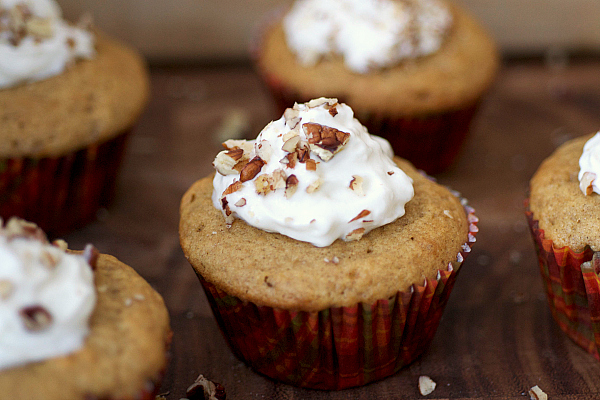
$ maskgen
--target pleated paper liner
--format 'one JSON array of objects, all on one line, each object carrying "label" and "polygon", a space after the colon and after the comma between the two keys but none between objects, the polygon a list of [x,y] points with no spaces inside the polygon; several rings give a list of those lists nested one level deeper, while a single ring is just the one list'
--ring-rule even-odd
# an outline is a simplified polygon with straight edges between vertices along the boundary
[{"label": "pleated paper liner", "polygon": [[[462,108],[455,110],[442,110],[437,113],[409,116],[397,116],[373,112],[356,108],[354,112],[358,120],[367,127],[369,133],[383,137],[390,142],[396,155],[409,160],[416,168],[421,169],[430,174],[436,174],[448,169],[456,159],[468,134],[471,122],[479,107],[481,101],[477,100],[474,104],[467,104]],[[265,17],[257,27],[253,35],[250,46],[250,53],[255,65],[255,69],[274,99],[276,107],[276,115],[282,115],[286,109],[293,106],[295,102],[302,103],[312,100],[302,96],[295,90],[289,87],[277,77],[265,70],[260,61],[261,47],[264,36],[271,27],[281,19],[287,10],[285,6],[276,9]],[[321,93],[320,96],[334,97],[353,108],[353,103],[348,102],[338,93]]]},{"label": "pleated paper liner", "polygon": [[59,157],[31,158],[16,158],[0,159],[0,216],[5,219],[15,216],[34,222],[51,236],[61,235],[95,220],[99,208],[107,206],[114,196],[116,178],[130,131],[130,129],[105,142],[91,145],[87,147]]},{"label": "pleated paper liner", "polygon": [[545,238],[545,231],[539,228],[539,222],[535,220],[533,214],[529,209],[529,200],[526,200],[526,214],[538,257],[540,269],[548,299],[548,303],[554,319],[562,330],[577,344],[600,361],[599,349],[600,345],[600,279],[598,275],[600,271],[600,253],[594,253],[588,246],[581,252],[576,252],[567,247],[555,247],[553,241]]},{"label": "pleated paper liner", "polygon": [[465,256],[470,252],[478,229],[476,225],[478,221],[471,207],[466,206],[469,223],[469,240],[463,246],[455,261],[449,263],[447,269],[439,270],[436,279],[427,279],[421,284],[414,284],[405,291],[399,291],[394,296],[368,304],[361,303],[348,307],[334,307],[316,312],[294,311],[263,306],[244,301],[221,290],[198,275],[221,331],[235,355],[258,372],[278,381],[301,387],[331,390],[359,386],[382,379],[395,373],[413,361],[424,352],[432,340]]}]

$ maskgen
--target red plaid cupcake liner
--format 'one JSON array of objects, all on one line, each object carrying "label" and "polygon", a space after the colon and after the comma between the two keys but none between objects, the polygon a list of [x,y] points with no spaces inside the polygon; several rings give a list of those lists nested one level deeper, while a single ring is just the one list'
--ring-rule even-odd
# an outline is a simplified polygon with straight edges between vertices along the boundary
[{"label": "red plaid cupcake liner", "polygon": [[360,303],[349,307],[334,307],[315,312],[293,311],[257,305],[226,293],[199,276],[217,322],[233,353],[256,371],[273,379],[297,386],[327,390],[348,388],[363,385],[390,376],[413,361],[424,352],[432,340],[439,323],[461,265],[475,240],[478,220],[471,207],[466,206],[469,223],[469,240],[463,246],[455,262],[450,262],[446,270],[439,270],[436,279],[426,279],[422,285],[414,284],[406,291],[400,291],[390,298],[379,300],[371,304]]},{"label": "red plaid cupcake liner", "polygon": [[0,159],[0,216],[5,219],[15,216],[34,222],[51,236],[61,235],[94,220],[98,209],[108,205],[114,196],[117,173],[122,160],[130,130],[105,142],[91,145],[87,147],[62,156],[38,158],[16,158]]},{"label": "red plaid cupcake liner", "polygon": [[535,220],[533,214],[529,209],[529,200],[526,200],[526,214],[538,257],[541,274],[544,282],[549,305],[553,317],[561,329],[578,345],[600,360],[599,350],[600,344],[600,279],[598,275],[600,271],[600,254],[593,252],[588,246],[581,252],[576,252],[567,247],[555,247],[553,241],[545,238],[545,231],[539,228],[539,222]]}]

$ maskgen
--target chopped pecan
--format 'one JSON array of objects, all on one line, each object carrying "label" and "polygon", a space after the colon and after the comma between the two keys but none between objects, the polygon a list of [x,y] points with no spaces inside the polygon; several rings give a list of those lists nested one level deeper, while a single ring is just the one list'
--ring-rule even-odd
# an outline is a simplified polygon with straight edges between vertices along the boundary
[{"label": "chopped pecan", "polygon": [[283,150],[289,153],[291,153],[295,151],[297,146],[300,142],[300,136],[295,132],[291,131],[289,132],[294,134],[293,135],[289,135],[289,133],[283,136],[284,143],[282,147]]},{"label": "chopped pecan", "polygon": [[233,204],[237,207],[242,207],[246,205],[246,203],[247,203],[245,198],[241,198],[235,203]]},{"label": "chopped pecan", "polygon": [[213,162],[213,165],[218,172],[222,175],[230,175],[239,173],[244,166],[246,165],[247,157],[244,157],[245,154],[243,150],[239,148],[231,150],[225,150],[218,153]]},{"label": "chopped pecan", "polygon": [[369,210],[364,209],[355,217],[351,220],[348,222],[350,223],[367,216],[371,213]]},{"label": "chopped pecan", "polygon": [[87,244],[84,249],[84,251],[83,255],[86,260],[93,270],[97,269],[96,268],[98,259],[100,254],[98,250],[92,245],[91,244]]},{"label": "chopped pecan", "polygon": [[308,159],[305,164],[306,170],[312,171],[316,171],[317,165],[316,161],[312,159]]},{"label": "chopped pecan", "polygon": [[266,195],[272,191],[273,191],[273,183],[274,185],[273,177],[267,174],[261,174],[256,178],[254,182],[257,195],[258,194]]},{"label": "chopped pecan", "polygon": [[12,282],[8,280],[4,279],[0,281],[0,300],[5,300],[9,298],[10,297],[14,290],[14,286]]},{"label": "chopped pecan", "polygon": [[222,146],[229,150],[242,149],[245,153],[249,153],[253,150],[254,146],[253,142],[241,139],[240,140],[230,139],[222,143]]},{"label": "chopped pecan", "polygon": [[48,311],[44,308],[40,306],[29,306],[31,307],[26,307],[20,310],[19,314],[24,325],[27,330],[33,332],[37,332],[42,331],[48,328],[52,321],[52,317]]},{"label": "chopped pecan", "polygon": [[220,384],[209,380],[202,375],[199,375],[192,385],[186,390],[186,395],[189,400],[226,400],[226,393],[224,387]]},{"label": "chopped pecan", "polygon": [[287,198],[289,198],[296,192],[299,181],[295,175],[291,175],[286,179],[285,196]]},{"label": "chopped pecan", "polygon": [[314,152],[324,161],[330,160],[336,153],[340,151],[347,142],[350,136],[348,133],[326,126],[315,123],[304,123],[302,127],[308,139],[310,150]]},{"label": "chopped pecan", "polygon": [[223,191],[222,197],[226,196],[239,190],[243,187],[243,183],[240,181],[235,181],[230,185],[228,186],[224,192]]},{"label": "chopped pecan", "polygon": [[596,174],[595,174],[591,172],[584,172],[584,173],[581,180],[580,181],[580,188],[583,193],[587,196],[592,194],[593,192],[593,182],[594,182],[596,178]]},{"label": "chopped pecan", "polygon": [[363,178],[359,176],[355,175],[353,175],[351,181],[349,185],[349,188],[356,192],[359,196],[364,196],[364,193],[362,185],[363,183]]},{"label": "chopped pecan", "polygon": [[322,182],[323,181],[319,178],[316,180],[307,187],[306,192],[310,194],[311,193],[315,192],[320,186]]},{"label": "chopped pecan", "polygon": [[358,228],[349,233],[345,238],[346,241],[357,241],[361,239],[365,232],[365,229],[363,228]]},{"label": "chopped pecan", "polygon": [[298,160],[298,156],[296,152],[292,152],[294,153],[288,153],[285,157],[280,160],[280,163],[284,164],[288,168],[294,169]]},{"label": "chopped pecan", "polygon": [[261,170],[265,163],[261,158],[257,156],[248,162],[245,167],[241,170],[240,175],[240,181],[245,182],[250,180],[254,178]]}]

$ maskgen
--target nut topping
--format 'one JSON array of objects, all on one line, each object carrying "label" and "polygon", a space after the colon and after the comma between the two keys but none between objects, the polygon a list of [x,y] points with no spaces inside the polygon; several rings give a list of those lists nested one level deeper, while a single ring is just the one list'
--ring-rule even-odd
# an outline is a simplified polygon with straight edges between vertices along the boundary
[{"label": "nut topping", "polygon": [[311,193],[315,192],[320,186],[322,182],[323,181],[319,178],[316,180],[307,187],[306,192],[310,194]]},{"label": "nut topping", "polygon": [[243,183],[240,181],[234,181],[231,185],[230,184],[224,192],[223,191],[222,197],[226,196],[239,190],[243,187]]},{"label": "nut topping", "polygon": [[362,183],[363,185],[363,178],[359,176],[353,175],[352,178],[353,178],[350,183],[349,188],[356,192],[356,194],[361,195],[359,196],[364,196],[365,194],[363,190]]},{"label": "nut topping", "polygon": [[364,209],[355,217],[351,220],[348,222],[350,223],[367,216],[372,213],[368,210]]},{"label": "nut topping", "polygon": [[235,203],[233,204],[237,207],[242,207],[246,205],[246,200],[245,198],[241,198]]},{"label": "nut topping", "polygon": [[296,192],[299,181],[295,175],[291,175],[286,179],[285,194],[285,198],[289,198]]},{"label": "nut topping", "polygon": [[44,308],[40,306],[32,306],[21,309],[19,315],[26,329],[31,332],[38,332],[47,329],[50,325],[52,321],[52,317],[48,311]]},{"label": "nut topping", "polygon": [[357,241],[361,239],[365,232],[365,229],[363,228],[359,228],[354,230],[349,234],[345,237],[346,242],[347,241]]},{"label": "nut topping", "polygon": [[218,172],[222,175],[230,175],[239,173],[238,169],[241,170],[247,160],[244,156],[244,151],[238,148],[231,150],[225,150],[218,153],[214,161],[213,160],[213,165]]},{"label": "nut topping", "polygon": [[580,188],[583,193],[587,196],[592,194],[593,192],[593,182],[594,182],[596,178],[596,174],[595,174],[591,172],[585,172],[582,177],[580,181]]},{"label": "nut topping", "polygon": [[348,133],[338,130],[334,128],[314,123],[305,123],[302,127],[308,139],[310,150],[314,152],[324,161],[330,160],[336,153],[340,151],[347,142],[350,136]]},{"label": "nut topping", "polygon": [[242,139],[238,140],[232,139],[230,139],[222,143],[222,145],[225,149],[229,150],[242,149],[245,153],[249,153],[253,150],[254,146],[253,142],[251,142]]},{"label": "nut topping", "polygon": [[305,164],[306,170],[312,171],[316,171],[317,165],[316,161],[312,159],[308,159]]},{"label": "nut topping", "polygon": [[286,138],[287,134],[283,136],[284,143],[282,147],[283,150],[289,152],[287,153],[291,153],[295,151],[298,144],[299,144],[300,140],[300,136],[294,132],[292,131],[289,133],[294,133],[294,135],[288,138]]},{"label": "nut topping", "polygon": [[261,170],[265,163],[261,158],[257,156],[250,160],[246,166],[241,170],[240,175],[240,181],[245,182],[250,180],[254,178]]},{"label": "nut topping", "polygon": [[0,280],[0,300],[5,300],[9,298],[12,294],[14,290],[14,286],[13,283],[8,280],[2,279],[4,280]]},{"label": "nut topping", "polygon": [[94,271],[96,268],[98,259],[100,254],[98,250],[92,245],[91,244],[87,244],[84,249],[83,255],[85,259]]}]

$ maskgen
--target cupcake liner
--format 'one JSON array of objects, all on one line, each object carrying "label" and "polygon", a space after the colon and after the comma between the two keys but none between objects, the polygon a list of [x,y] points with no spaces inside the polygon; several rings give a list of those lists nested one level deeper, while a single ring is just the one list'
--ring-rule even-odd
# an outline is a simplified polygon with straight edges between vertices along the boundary
[{"label": "cupcake liner", "polygon": [[[452,164],[457,157],[470,129],[470,125],[480,105],[480,100],[456,110],[443,110],[439,112],[408,116],[388,115],[360,109],[344,99],[339,93],[321,93],[320,96],[336,97],[341,102],[346,103],[354,109],[357,119],[368,128],[369,133],[380,136],[389,141],[396,155],[409,160],[416,167],[423,170],[429,174],[436,174],[444,171]],[[312,100],[303,96],[294,89],[289,87],[276,76],[265,70],[260,61],[261,45],[263,38],[271,27],[282,18],[287,8],[280,8],[267,15],[257,28],[250,43],[250,53],[254,63],[256,71],[274,99],[276,110],[280,116],[288,108],[293,106],[295,102],[302,103]]]},{"label": "cupcake liner", "polygon": [[461,265],[475,239],[478,220],[471,207],[466,206],[469,223],[469,240],[463,246],[455,261],[448,264],[447,269],[439,270],[436,279],[427,279],[421,284],[414,284],[405,291],[399,291],[389,298],[379,300],[371,304],[360,303],[350,307],[335,307],[313,312],[287,310],[258,305],[244,301],[221,290],[198,274],[216,320],[233,353],[256,371],[271,378],[293,385],[317,389],[342,389],[366,384],[390,376],[414,360],[426,350],[434,335]]},{"label": "cupcake liner", "polygon": [[16,158],[0,159],[0,216],[6,219],[12,216],[17,216],[35,223],[52,236],[60,235],[94,220],[98,209],[109,204],[114,196],[116,177],[123,155],[130,129],[105,142],[91,145],[83,149],[58,157],[30,158]]},{"label": "cupcake liner", "polygon": [[539,228],[539,222],[535,220],[533,214],[529,209],[529,200],[526,200],[526,215],[537,253],[541,274],[544,282],[549,305],[553,317],[560,327],[574,342],[600,360],[598,349],[600,345],[600,279],[598,275],[600,271],[600,254],[593,252],[588,246],[581,252],[574,251],[568,247],[556,247],[551,239],[546,239],[544,230]]}]

